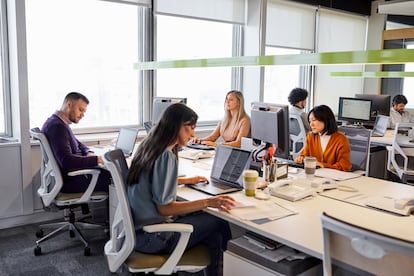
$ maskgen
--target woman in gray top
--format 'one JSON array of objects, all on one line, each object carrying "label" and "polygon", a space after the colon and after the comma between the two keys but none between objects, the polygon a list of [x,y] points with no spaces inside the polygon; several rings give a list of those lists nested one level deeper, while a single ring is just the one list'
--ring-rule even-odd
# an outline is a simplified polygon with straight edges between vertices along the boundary
[{"label": "woman in gray top", "polygon": [[206,270],[206,275],[220,275],[221,271],[219,265],[222,254],[231,235],[228,223],[216,217],[200,211],[208,207],[218,208],[223,211],[229,211],[234,205],[234,199],[229,196],[218,196],[195,201],[177,202],[176,195],[178,172],[178,164],[177,151],[180,146],[185,146],[193,135],[198,117],[196,113],[184,104],[177,103],[170,106],[165,110],[159,122],[155,127],[141,143],[132,161],[128,177],[128,197],[136,230],[137,240],[135,250],[146,253],[171,253],[179,238],[179,234],[171,232],[147,233],[143,231],[142,227],[149,224],[175,222],[192,224],[194,228],[188,244],[188,249],[199,243],[205,243],[209,248],[211,263]]}]

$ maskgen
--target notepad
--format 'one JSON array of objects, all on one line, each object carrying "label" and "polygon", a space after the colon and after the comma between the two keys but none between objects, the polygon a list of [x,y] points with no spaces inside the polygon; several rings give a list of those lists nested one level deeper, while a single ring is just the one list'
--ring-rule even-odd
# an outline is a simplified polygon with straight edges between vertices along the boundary
[{"label": "notepad", "polygon": [[315,176],[332,179],[335,180],[339,181],[346,180],[359,177],[362,175],[350,172],[346,172],[334,169],[326,168],[320,168],[315,171]]}]

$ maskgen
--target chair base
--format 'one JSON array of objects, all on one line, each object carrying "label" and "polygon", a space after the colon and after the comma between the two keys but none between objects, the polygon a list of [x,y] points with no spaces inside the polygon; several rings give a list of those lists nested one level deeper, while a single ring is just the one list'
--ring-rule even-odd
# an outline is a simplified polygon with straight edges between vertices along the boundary
[{"label": "chair base", "polygon": [[[88,242],[80,230],[91,230],[102,229],[107,231],[108,227],[103,225],[88,223],[81,221],[91,216],[84,216],[76,220],[74,212],[72,209],[67,209],[64,211],[69,211],[68,215],[65,215],[65,221],[45,224],[39,226],[40,230],[36,232],[36,236],[41,239],[36,241],[36,246],[34,250],[34,255],[37,256],[41,255],[41,250],[40,243],[50,239],[55,236],[64,232],[64,230],[68,230],[71,238],[78,237],[80,241],[84,244],[84,255],[89,257],[90,253],[90,248]],[[46,235],[45,236],[43,232],[43,228],[55,228],[54,230]]]}]

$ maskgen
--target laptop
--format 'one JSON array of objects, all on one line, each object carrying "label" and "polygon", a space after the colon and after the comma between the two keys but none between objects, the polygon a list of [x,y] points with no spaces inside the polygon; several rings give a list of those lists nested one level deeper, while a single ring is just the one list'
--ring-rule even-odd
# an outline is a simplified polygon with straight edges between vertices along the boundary
[{"label": "laptop", "polygon": [[97,146],[90,147],[90,149],[94,151],[95,153],[99,155],[103,155],[105,153],[114,149],[121,149],[124,154],[125,157],[128,157],[132,155],[136,142],[137,135],[138,133],[138,129],[132,128],[121,128],[118,135],[116,143],[114,147],[110,145],[104,146],[103,147]]},{"label": "laptop", "polygon": [[243,189],[243,171],[249,168],[250,164],[251,152],[243,149],[219,145],[217,145],[209,182],[209,184],[201,183],[187,186],[191,188],[212,195],[219,195],[239,191]]},{"label": "laptop", "polygon": [[376,118],[371,136],[374,137],[383,137],[385,134],[386,133],[389,119],[389,116],[382,115],[378,114]]}]

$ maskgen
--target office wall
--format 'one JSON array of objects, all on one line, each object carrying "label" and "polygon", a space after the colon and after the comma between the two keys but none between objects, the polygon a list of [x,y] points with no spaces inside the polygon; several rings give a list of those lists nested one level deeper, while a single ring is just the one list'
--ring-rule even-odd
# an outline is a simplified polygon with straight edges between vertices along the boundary
[{"label": "office wall", "polygon": [[[13,131],[19,139],[18,145],[4,145],[4,150],[8,153],[0,155],[1,164],[14,161],[13,169],[2,171],[2,177],[0,181],[1,193],[10,198],[14,198],[13,203],[8,203],[0,209],[0,227],[8,227],[21,224],[35,222],[52,218],[49,214],[45,215],[41,210],[41,204],[36,195],[36,190],[39,184],[40,153],[36,145],[32,145],[29,136],[29,92],[27,86],[27,72],[25,26],[25,0],[8,0],[9,8],[9,14],[8,18],[10,26],[9,34],[11,43],[10,61],[11,65],[11,80],[13,116]],[[244,37],[244,55],[259,55],[263,54],[266,36],[266,0],[247,0],[246,5],[246,25]],[[256,101],[262,99],[263,83],[263,68],[257,67],[243,69],[243,91],[245,92],[246,102]],[[316,86],[317,103],[324,101],[322,97],[331,91],[331,88],[323,88]],[[380,17],[377,22],[382,22]],[[337,103],[331,103],[334,107]],[[372,30],[377,31],[373,26]],[[276,26],[282,28],[285,26]]]}]

